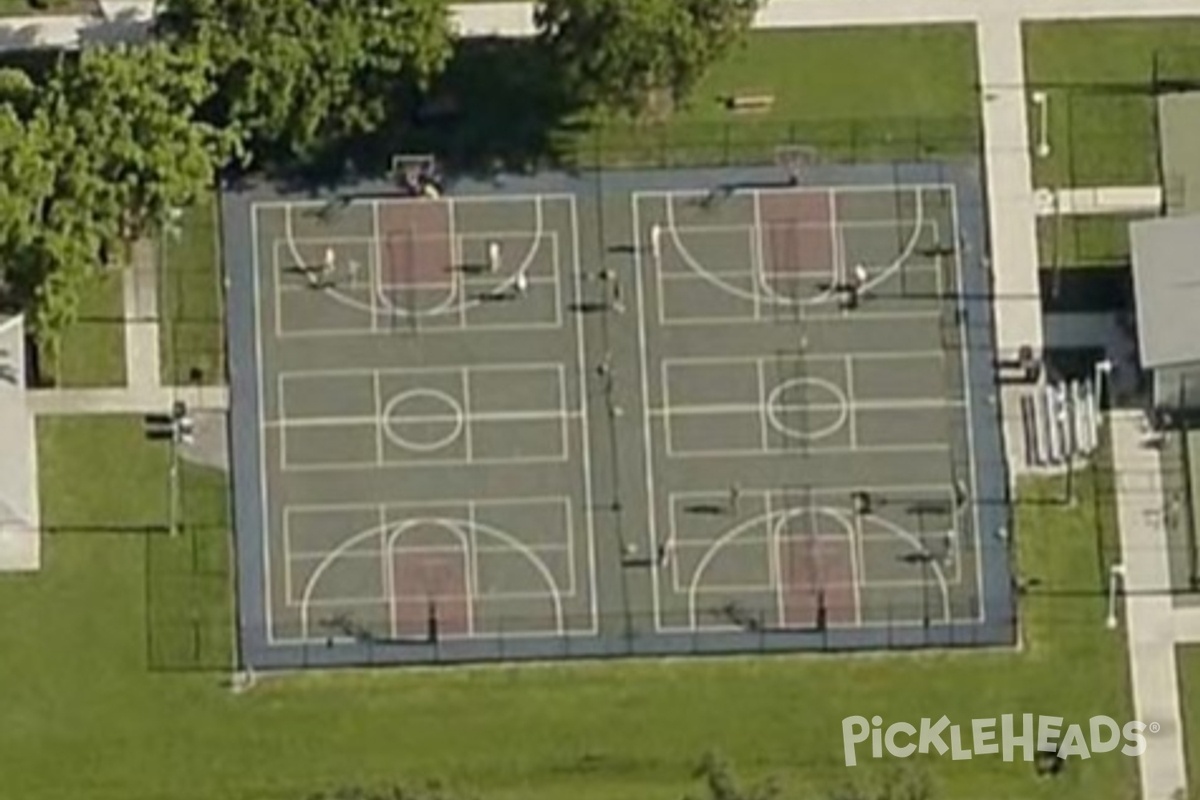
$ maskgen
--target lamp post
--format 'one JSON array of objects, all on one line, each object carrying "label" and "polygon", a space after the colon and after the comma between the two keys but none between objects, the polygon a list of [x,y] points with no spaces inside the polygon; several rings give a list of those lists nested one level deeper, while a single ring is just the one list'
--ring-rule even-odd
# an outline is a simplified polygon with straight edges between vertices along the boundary
[{"label": "lamp post", "polygon": [[1104,409],[1104,403],[1105,395],[1111,381],[1111,374],[1114,368],[1114,363],[1111,359],[1105,358],[1095,363],[1093,373],[1093,377],[1096,395],[1096,403],[1098,412]]},{"label": "lamp post", "polygon": [[1118,625],[1117,602],[1120,585],[1124,580],[1126,573],[1125,565],[1121,562],[1110,566],[1108,601],[1108,611],[1106,619],[1106,628],[1110,630],[1116,629]]},{"label": "lamp post", "polygon": [[1031,100],[1039,108],[1038,142],[1036,146],[1036,155],[1040,158],[1047,158],[1051,152],[1048,136],[1048,104],[1049,98],[1046,92],[1038,90],[1032,93]]}]

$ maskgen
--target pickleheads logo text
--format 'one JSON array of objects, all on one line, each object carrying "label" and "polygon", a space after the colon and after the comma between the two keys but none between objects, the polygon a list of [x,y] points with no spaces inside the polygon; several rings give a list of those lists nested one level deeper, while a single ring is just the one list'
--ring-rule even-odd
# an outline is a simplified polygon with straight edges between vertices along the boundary
[{"label": "pickleheads logo text", "polygon": [[899,721],[885,725],[882,717],[850,716],[841,721],[846,766],[855,766],[860,756],[859,745],[869,749],[871,759],[882,759],[885,753],[896,758],[907,758],[915,753],[944,755],[948,753],[953,760],[965,760],[980,756],[1002,755],[1004,761],[1015,761],[1019,752],[1021,760],[1032,761],[1037,753],[1054,753],[1064,760],[1070,758],[1088,759],[1094,754],[1111,752],[1119,748],[1122,754],[1133,757],[1143,754],[1147,744],[1143,732],[1157,733],[1160,725],[1133,720],[1121,725],[1108,716],[1093,716],[1086,723],[1065,725],[1063,717],[1005,714],[998,718],[974,719],[962,726],[943,715],[940,719],[922,718],[917,725]]}]

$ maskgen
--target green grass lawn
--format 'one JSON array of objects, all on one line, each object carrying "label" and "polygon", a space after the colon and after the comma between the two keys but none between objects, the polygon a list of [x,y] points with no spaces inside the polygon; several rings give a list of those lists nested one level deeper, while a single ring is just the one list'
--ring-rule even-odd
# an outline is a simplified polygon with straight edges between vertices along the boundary
[{"label": "green grass lawn", "polygon": [[[914,157],[934,152],[969,154],[978,151],[977,75],[973,33],[967,25],[752,32],[745,46],[717,65],[697,89],[690,104],[662,121],[636,125],[580,116],[563,107],[545,82],[552,68],[539,62],[529,43],[480,41],[464,45],[438,90],[455,96],[464,110],[462,118],[446,128],[430,131],[430,147],[465,160],[486,161],[493,158],[539,166],[550,151],[572,164],[650,165],[764,162],[780,144],[810,145],[824,158]],[[773,93],[775,106],[768,112],[738,114],[725,110],[719,98],[735,93]]]},{"label": "green grass lawn", "polygon": [[1194,788],[1200,779],[1200,644],[1177,647],[1177,664],[1180,686],[1180,696],[1182,720],[1185,733],[1188,782]]},{"label": "green grass lawn", "polygon": [[[1059,482],[1027,483],[1019,515],[1020,573],[1036,586],[1025,600],[1024,651],[1010,651],[635,662],[513,668],[349,671],[267,679],[248,694],[233,696],[216,669],[228,657],[227,550],[222,534],[225,495],[217,474],[195,469],[184,470],[186,533],[172,540],[165,534],[167,453],[159,443],[144,443],[135,418],[44,420],[39,431],[44,519],[49,527],[40,575],[0,579],[0,683],[8,687],[0,743],[5,795],[34,800],[68,797],[84,800],[301,800],[314,791],[346,784],[443,779],[486,800],[679,800],[691,787],[690,769],[705,751],[720,750],[748,777],[776,776],[792,799],[808,788],[839,784],[897,766],[883,761],[851,772],[841,764],[840,719],[856,713],[910,721],[946,714],[957,720],[1025,712],[1061,715],[1080,722],[1099,712],[1120,719],[1130,715],[1122,640],[1103,628],[1105,537],[1111,535],[1111,483],[1085,474],[1077,508],[1062,507]],[[1134,794],[1134,762],[1108,753],[1071,764],[1059,779],[1037,779],[1028,763],[1005,764],[997,756],[965,762],[928,758],[913,763],[930,774],[941,798],[1003,797],[1124,800]]]},{"label": "green grass lawn", "polygon": [[160,249],[161,309],[160,346],[163,381],[172,385],[188,383],[195,369],[204,383],[224,383],[222,294],[218,261],[215,199],[207,195],[203,201],[187,209],[181,219],[179,237],[168,237]]},{"label": "green grass lawn", "polygon": [[1139,218],[1122,216],[1065,216],[1060,219],[1042,217],[1038,221],[1039,259],[1042,266],[1048,268],[1057,266],[1066,267],[1128,266],[1130,258],[1129,225]]},{"label": "green grass lawn", "polygon": [[122,274],[118,268],[100,275],[83,294],[78,321],[63,333],[59,364],[44,363],[42,367],[57,378],[57,386],[68,387],[116,386],[125,384],[125,376],[122,285]]},{"label": "green grass lawn", "polygon": [[[663,124],[640,128],[609,126],[604,133],[604,148],[631,154],[630,160],[670,163],[758,161],[780,143],[814,146],[820,158],[864,160],[876,157],[918,157],[932,152],[969,153],[978,145],[977,73],[972,31],[965,25],[877,29],[869,28],[758,32],[750,34],[747,44],[717,66],[696,91],[690,104]],[[776,103],[768,113],[737,114],[726,110],[722,100],[730,95],[772,93]],[[869,52],[869,59],[851,56]]]},{"label": "green grass lawn", "polygon": [[[1200,20],[1183,20],[1038,23],[1025,25],[1026,66],[1030,89],[1043,89],[1049,96],[1049,140],[1053,150],[1050,158],[1035,161],[1035,183],[1040,186],[1079,186],[1113,184],[1144,184],[1157,182],[1157,137],[1155,131],[1155,102],[1146,90],[1153,76],[1155,51],[1175,53],[1200,41]],[[1171,58],[1183,71],[1200,80],[1200,65],[1190,64],[1191,58]],[[1040,112],[1030,104],[1030,126],[1036,129]]]}]

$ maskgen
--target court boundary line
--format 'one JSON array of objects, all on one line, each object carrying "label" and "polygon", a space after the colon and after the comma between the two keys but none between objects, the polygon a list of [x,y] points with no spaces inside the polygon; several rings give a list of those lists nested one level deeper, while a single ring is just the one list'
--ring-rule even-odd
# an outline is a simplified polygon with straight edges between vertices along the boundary
[{"label": "court boundary line", "polygon": [[955,273],[958,283],[956,294],[956,311],[961,312],[961,323],[964,327],[962,334],[963,340],[958,347],[963,369],[963,391],[966,402],[964,414],[966,424],[972,506],[972,525],[975,542],[974,557],[976,568],[976,602],[978,606],[977,621],[984,624],[987,620],[983,566],[982,535],[978,493],[979,465],[974,438],[975,402],[969,355],[970,343],[965,325],[967,313],[963,273],[965,244],[964,235],[960,224],[957,185],[951,184],[949,188],[952,224],[955,241]]},{"label": "court boundary line", "polygon": [[[703,196],[707,193],[690,190],[678,191],[632,192],[635,209],[642,198],[657,197],[662,198],[665,206],[666,225],[676,251],[688,263],[698,279],[703,280],[736,299],[755,302],[760,293],[752,281],[754,289],[749,298],[743,290],[716,276],[694,257],[681,240],[675,218],[674,197]],[[906,185],[902,188],[914,195],[916,213],[911,232],[900,253],[877,274],[868,280],[864,288],[868,290],[890,278],[910,260],[926,227],[922,184]],[[783,304],[789,306],[818,307],[829,305],[835,291],[830,287],[810,297]],[[781,194],[802,194],[816,189],[802,190],[788,189],[774,191]],[[664,295],[660,290],[659,301],[661,323],[665,310]],[[831,271],[836,282],[843,273],[835,262]],[[832,203],[836,187],[822,187]],[[754,188],[745,191],[754,198],[763,193],[764,189]],[[781,304],[781,298],[772,291],[770,299],[773,304]],[[895,192],[896,186],[888,187],[873,187],[877,191],[882,190]],[[829,316],[847,316],[848,309],[842,308],[840,314],[836,311]],[[736,320],[745,324],[748,318],[740,314]],[[857,187],[864,191],[872,187]],[[753,261],[752,254],[748,253],[749,261]],[[661,263],[657,267],[661,273]],[[731,321],[727,316],[724,321]]]},{"label": "court boundary line", "polygon": [[[298,508],[316,511],[344,511],[378,509],[385,530],[405,524],[430,523],[456,530],[459,523],[466,521],[439,515],[406,520],[398,526],[388,519],[388,508],[437,508],[442,510],[463,506],[469,509],[469,498],[455,500],[376,503],[294,504]],[[538,596],[550,599],[554,607],[555,631],[544,631],[543,635],[554,636],[579,635],[580,631],[564,627],[563,596],[558,589],[558,583],[545,563],[518,537],[493,525],[478,524],[474,530],[485,533],[511,546],[513,551],[525,557],[552,591]],[[308,611],[311,592],[326,570],[359,542],[379,533],[379,526],[373,526],[363,531],[353,532],[328,551],[325,560],[318,564],[308,576],[301,601],[296,607],[302,634],[300,641],[307,642],[329,637],[312,637]],[[562,494],[534,498],[552,503],[565,510],[569,536],[574,534],[571,497]],[[527,498],[512,498],[500,500],[487,500],[484,504],[507,505],[529,504]],[[525,636],[523,632],[505,630],[505,634],[511,636]],[[361,600],[350,604],[365,604],[379,601]],[[389,541],[388,554],[390,559],[394,538]],[[491,634],[480,634],[460,638],[478,638]],[[593,584],[589,589],[594,596],[597,587]],[[573,575],[574,565],[569,563],[568,568]],[[390,598],[384,598],[382,602],[390,602]],[[451,634],[444,638],[454,638]]]},{"label": "court boundary line", "polygon": [[[551,280],[559,280],[552,297],[561,301],[561,269],[557,262],[561,255],[559,239],[564,232],[557,230],[545,231],[543,205],[546,200],[573,207],[574,195],[562,193],[496,196],[475,196],[446,198],[439,202],[447,207],[452,231],[457,237],[456,216],[458,206],[464,204],[500,204],[533,202],[537,223],[535,229],[509,230],[502,234],[509,237],[532,238],[532,244],[518,272],[527,270],[543,247],[543,239],[550,239],[553,277],[544,281],[540,278],[530,281],[538,285],[548,285]],[[481,301],[460,296],[464,285],[456,271],[451,283],[452,297],[457,297],[459,325],[432,325],[422,331],[432,333],[453,333],[467,331],[562,330],[562,310],[558,302],[550,302],[555,317],[552,322],[544,320],[472,324],[466,318],[467,311]],[[328,336],[355,336],[387,334],[391,331],[379,330],[378,319],[381,315],[373,287],[368,305],[352,297],[337,299],[339,304],[369,315],[372,324],[322,329],[277,330],[277,339],[322,338]],[[372,217],[373,233],[377,243],[374,248],[377,267],[371,271],[377,277],[382,268],[382,257],[379,251],[381,237],[377,211],[380,205],[389,201],[428,202],[421,198],[363,198],[374,210]],[[281,201],[252,205],[257,214],[260,204],[263,209],[283,208],[290,219],[291,208],[307,205],[326,206],[325,202]],[[282,294],[275,302],[277,320],[282,320]],[[570,216],[572,227],[577,229],[577,219]],[[255,245],[258,250],[262,246],[256,237]],[[453,259],[454,246],[451,241],[450,251]],[[571,234],[577,237],[579,232],[572,229]],[[393,308],[388,313],[395,315],[397,309]],[[423,317],[443,315],[420,314]]]},{"label": "court boundary line", "polygon": [[[272,574],[270,552],[271,532],[274,527],[269,506],[269,476],[266,463],[266,442],[265,375],[267,368],[264,358],[262,335],[263,297],[261,289],[261,261],[258,242],[258,215],[251,208],[250,232],[253,245],[252,259],[253,299],[256,369],[257,406],[256,410],[257,436],[259,450],[258,459],[259,498],[260,503],[263,570],[262,594],[265,636],[268,645],[276,644],[274,612],[272,605],[272,589],[274,585],[274,578]],[[277,322],[279,315],[278,305],[270,309]]]},{"label": "court boundary line", "polygon": [[[497,205],[527,203],[539,198],[561,201],[569,200],[575,196],[567,192],[526,192],[521,193],[487,194],[457,194],[433,200],[426,197],[413,197],[397,194],[373,194],[349,195],[350,207],[357,203],[369,202],[381,204],[404,205],[452,201],[465,205],[477,204],[482,205]],[[251,210],[274,209],[290,206],[296,208],[327,208],[333,199],[297,199],[260,199],[251,201]]]},{"label": "court boundary line", "polygon": [[[588,548],[587,552],[591,595],[590,600],[591,636],[599,633],[599,593],[597,577],[595,527],[595,507],[590,444],[590,432],[591,422],[587,380],[588,373],[586,359],[584,321],[581,314],[576,314],[574,332],[576,342],[575,355],[578,380],[580,419],[579,427],[585,502],[584,517]],[[583,303],[583,274],[578,213],[575,197],[571,194],[569,203],[570,223],[572,234],[572,278],[575,302]],[[560,282],[558,297],[561,305],[562,287]]]},{"label": "court boundary line", "polygon": [[[640,389],[642,404],[642,439],[644,478],[644,488],[647,494],[646,508],[648,547],[649,554],[657,554],[659,549],[659,535],[657,529],[656,476],[654,470],[653,436],[650,406],[649,349],[643,286],[645,265],[642,258],[641,223],[640,211],[636,192],[630,198],[634,240],[633,247],[636,275],[638,322],[637,328]],[[659,578],[657,568],[651,568],[651,599],[653,620],[656,630],[661,619]],[[656,265],[656,272],[661,272],[661,265]],[[666,391],[665,384],[661,391]]]},{"label": "court boundary line", "polygon": [[[454,525],[443,525],[444,529],[450,531],[461,543],[461,553],[463,574],[464,596],[459,599],[464,607],[466,628],[464,638],[475,638],[474,625],[474,588],[470,581],[470,545],[465,534]],[[387,599],[389,613],[390,633],[393,639],[399,637],[396,609],[397,600],[403,601],[409,598],[395,596],[396,543],[406,532],[405,525],[399,525],[387,533],[387,549],[388,567],[393,572],[392,593]]]}]

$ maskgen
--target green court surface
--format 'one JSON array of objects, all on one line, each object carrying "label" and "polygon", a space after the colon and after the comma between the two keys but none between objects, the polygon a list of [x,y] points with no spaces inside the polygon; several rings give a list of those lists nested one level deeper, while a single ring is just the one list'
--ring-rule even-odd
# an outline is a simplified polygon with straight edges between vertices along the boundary
[{"label": "green court surface", "polygon": [[[455,659],[453,645],[474,646],[457,658],[510,657],[540,639],[543,656],[617,653],[635,640],[654,650],[683,647],[696,635],[757,637],[733,649],[763,647],[762,634],[822,632],[809,646],[830,646],[825,630],[856,631],[889,647],[894,626],[973,626],[1009,611],[983,602],[978,487],[962,313],[965,234],[959,227],[955,183],[642,190],[653,175],[631,174],[629,191],[461,194],[436,200],[346,194],[335,200],[250,199],[247,247],[256,301],[249,355],[257,359],[259,450],[241,497],[262,498],[263,526],[243,533],[240,546],[263,561],[243,560],[244,592],[264,598],[264,622],[243,628],[250,663],[321,657],[355,659],[358,645],[408,647],[387,659]],[[234,403],[254,411],[242,383]]]}]

